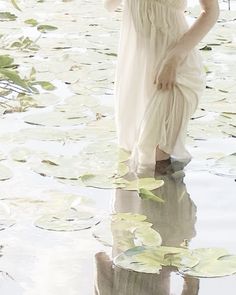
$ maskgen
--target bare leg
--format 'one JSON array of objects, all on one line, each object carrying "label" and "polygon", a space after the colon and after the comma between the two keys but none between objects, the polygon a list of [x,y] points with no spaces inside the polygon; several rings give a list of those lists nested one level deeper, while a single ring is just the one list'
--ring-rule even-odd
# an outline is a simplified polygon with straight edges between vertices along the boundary
[{"label": "bare leg", "polygon": [[171,156],[167,153],[166,153],[160,149],[159,148],[159,144],[156,149],[156,161],[160,161],[169,159],[170,157]]}]

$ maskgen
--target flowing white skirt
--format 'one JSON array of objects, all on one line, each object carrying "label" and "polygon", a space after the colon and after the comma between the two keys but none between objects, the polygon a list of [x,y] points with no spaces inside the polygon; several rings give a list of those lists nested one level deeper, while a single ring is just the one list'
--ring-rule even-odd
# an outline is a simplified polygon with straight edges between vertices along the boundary
[{"label": "flowing white skirt", "polygon": [[157,0],[126,0],[124,3],[120,36],[115,82],[115,117],[119,147],[131,152],[131,166],[135,169],[139,166],[156,166],[155,153],[157,145],[164,151],[168,153],[173,157],[179,159],[191,159],[191,156],[185,145],[188,123],[191,117],[196,110],[205,87],[205,73],[200,52],[195,48],[190,52],[184,61],[178,68],[176,84],[172,90],[158,90],[154,80],[156,73],[160,68],[168,51],[189,28],[183,10],[174,8]]}]

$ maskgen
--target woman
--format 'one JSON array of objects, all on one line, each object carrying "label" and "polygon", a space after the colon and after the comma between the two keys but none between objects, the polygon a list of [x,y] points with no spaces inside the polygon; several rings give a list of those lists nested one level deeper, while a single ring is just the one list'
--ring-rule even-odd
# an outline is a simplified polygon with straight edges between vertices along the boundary
[{"label": "woman", "polygon": [[[191,156],[185,146],[185,142],[188,122],[198,107],[199,100],[205,87],[205,74],[202,62],[202,58],[196,46],[216,23],[219,13],[218,0],[199,0],[202,10],[200,15],[190,28],[187,22],[184,13],[188,0],[124,0],[123,12],[115,82],[115,115],[118,137],[118,143],[120,147],[131,152],[131,161],[135,168],[142,166],[146,167],[151,165],[155,167],[156,163],[160,164],[173,158],[190,160]],[[121,0],[103,0],[105,6],[109,11],[113,11],[121,4]]]}]

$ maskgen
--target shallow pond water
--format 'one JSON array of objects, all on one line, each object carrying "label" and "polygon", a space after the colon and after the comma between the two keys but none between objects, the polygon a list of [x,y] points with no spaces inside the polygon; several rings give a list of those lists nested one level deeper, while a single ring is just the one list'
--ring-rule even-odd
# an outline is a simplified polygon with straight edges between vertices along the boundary
[{"label": "shallow pond water", "polygon": [[[236,192],[235,153],[236,149],[235,132],[235,84],[234,63],[227,57],[235,53],[234,12],[223,11],[227,16],[199,46],[203,47],[207,44],[212,47],[212,51],[202,51],[208,71],[208,88],[197,113],[191,122],[188,137],[188,147],[194,159],[188,164],[173,162],[171,167],[162,171],[143,171],[140,176],[127,172],[127,154],[122,154],[122,164],[117,171],[117,156],[113,106],[113,86],[121,11],[109,15],[99,1],[95,4],[93,0],[65,1],[48,1],[40,2],[28,0],[19,2],[23,12],[18,12],[5,1],[0,6],[2,11],[10,11],[18,16],[17,21],[2,21],[0,33],[5,35],[1,53],[13,56],[22,76],[29,74],[31,68],[35,67],[37,80],[51,81],[57,88],[51,91],[41,90],[36,99],[36,106],[27,108],[26,112],[15,112],[1,115],[0,122],[0,171],[0,230],[1,239],[0,276],[0,293],[4,295],[105,295],[155,295],[208,295],[235,294],[236,284],[236,275],[214,278],[203,278],[189,277],[184,279],[176,267],[165,266],[159,274],[140,273],[112,266],[112,259],[122,252],[118,245],[124,239],[124,246],[130,243],[130,232],[120,236],[105,225],[111,214],[128,213],[145,215],[152,228],[161,235],[163,246],[194,249],[203,248],[223,248],[231,254],[236,254]],[[152,177],[152,190],[149,182],[142,196],[136,189],[127,190],[112,182],[117,174],[123,179]],[[9,48],[8,44],[23,36],[34,38],[40,37],[37,43],[39,47],[37,51]],[[31,27],[24,22],[33,17],[39,24],[55,25],[58,29],[40,34],[35,26]],[[193,21],[194,10],[190,4],[189,22]],[[164,186],[155,187],[155,180],[164,180]],[[146,239],[143,231],[136,240]],[[228,7],[224,2],[222,9]],[[148,235],[147,240],[154,238]],[[157,234],[151,231],[157,239]],[[59,115],[62,121],[58,122]]]}]

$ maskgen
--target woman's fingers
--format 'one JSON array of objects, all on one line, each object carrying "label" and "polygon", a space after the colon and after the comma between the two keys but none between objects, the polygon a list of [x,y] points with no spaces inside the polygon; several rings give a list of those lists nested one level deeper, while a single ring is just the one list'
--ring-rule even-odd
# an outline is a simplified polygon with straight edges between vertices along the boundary
[{"label": "woman's fingers", "polygon": [[157,87],[159,90],[169,90],[173,89],[173,88],[175,84],[175,82],[173,81],[170,82],[170,81],[163,82],[159,81],[158,80]]},{"label": "woman's fingers", "polygon": [[161,69],[156,75],[155,79],[154,84],[157,84],[157,88],[163,90],[170,90],[174,87],[176,79],[176,69],[177,65],[171,61],[167,61]]}]

